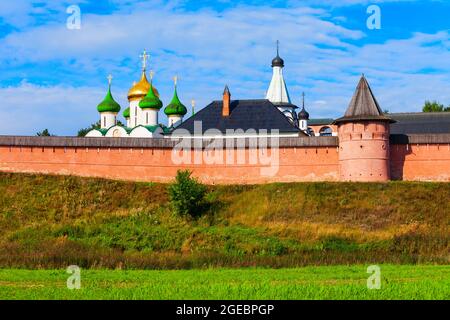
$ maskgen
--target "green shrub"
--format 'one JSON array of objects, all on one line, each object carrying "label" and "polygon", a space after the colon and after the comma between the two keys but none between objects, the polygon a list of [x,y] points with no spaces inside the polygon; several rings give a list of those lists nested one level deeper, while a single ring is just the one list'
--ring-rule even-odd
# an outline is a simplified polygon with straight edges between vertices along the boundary
[{"label": "green shrub", "polygon": [[183,216],[188,215],[193,216],[197,216],[201,214],[204,208],[205,201],[205,197],[207,190],[205,186],[200,183],[194,178],[191,177],[192,173],[188,170],[183,171],[179,170],[176,177],[176,182],[170,185],[168,189],[170,202],[176,214]]}]

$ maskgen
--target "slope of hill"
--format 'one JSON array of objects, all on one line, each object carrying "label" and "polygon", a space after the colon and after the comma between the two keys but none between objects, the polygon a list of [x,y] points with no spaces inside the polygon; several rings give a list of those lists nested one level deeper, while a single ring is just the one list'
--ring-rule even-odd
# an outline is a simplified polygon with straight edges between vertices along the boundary
[{"label": "slope of hill", "polygon": [[384,184],[320,183],[276,184],[252,186],[228,186],[210,187],[208,198],[212,205],[202,217],[196,220],[173,216],[171,212],[165,185],[123,182],[84,178],[0,173],[0,267],[27,268],[59,268],[74,264],[84,267],[99,268],[138,268],[161,269],[201,268],[212,266],[240,267],[246,266],[289,267],[295,266],[368,263],[433,263],[446,264],[450,262],[450,184],[393,182]]}]

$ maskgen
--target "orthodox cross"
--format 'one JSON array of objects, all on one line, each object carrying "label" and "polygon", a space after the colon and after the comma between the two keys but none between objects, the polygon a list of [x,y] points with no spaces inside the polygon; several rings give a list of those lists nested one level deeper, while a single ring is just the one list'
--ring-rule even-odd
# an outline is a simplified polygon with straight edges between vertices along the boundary
[{"label": "orthodox cross", "polygon": [[107,76],[109,86],[111,86],[112,81],[113,77],[110,73],[108,76],[108,78]]},{"label": "orthodox cross", "polygon": [[146,69],[148,60],[150,56],[144,48],[143,54],[139,57],[142,59],[143,67],[144,72]]}]

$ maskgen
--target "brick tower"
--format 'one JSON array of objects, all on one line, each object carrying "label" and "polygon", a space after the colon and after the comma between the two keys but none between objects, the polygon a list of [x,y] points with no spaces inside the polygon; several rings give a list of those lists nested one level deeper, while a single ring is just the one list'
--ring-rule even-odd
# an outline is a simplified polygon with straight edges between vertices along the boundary
[{"label": "brick tower", "polygon": [[334,122],[338,125],[339,139],[339,156],[340,180],[345,181],[375,182],[380,181],[388,181],[390,177],[389,161],[390,153],[389,139],[390,135],[390,124],[394,121],[384,115],[377,101],[374,96],[366,79],[363,74],[360,80],[355,93],[344,116]]}]

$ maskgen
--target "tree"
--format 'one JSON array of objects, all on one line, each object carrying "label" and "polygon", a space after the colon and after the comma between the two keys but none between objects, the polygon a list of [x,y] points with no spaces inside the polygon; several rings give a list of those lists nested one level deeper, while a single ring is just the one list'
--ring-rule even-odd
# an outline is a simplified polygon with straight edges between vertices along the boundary
[{"label": "tree", "polygon": [[446,112],[450,111],[450,106],[449,108],[445,108],[443,104],[441,104],[436,101],[430,102],[431,101],[426,101],[424,106],[423,108],[423,112]]},{"label": "tree", "polygon": [[[87,128],[83,128],[78,131],[78,137],[84,137],[92,130],[96,129],[100,129],[101,127],[101,125],[100,121],[98,121]],[[125,126],[121,121],[117,121],[117,125],[120,126],[125,127]]]},{"label": "tree", "polygon": [[78,131],[78,137],[84,137],[92,130],[96,129],[100,129],[101,125],[100,121],[97,122],[93,124],[89,127],[87,128],[83,128]]},{"label": "tree", "polygon": [[45,137],[55,136],[51,134],[48,129],[44,129],[43,131],[39,132],[36,133],[36,136]]},{"label": "tree", "polygon": [[205,186],[197,181],[196,179],[191,177],[192,172],[188,170],[178,170],[175,183],[171,184],[168,188],[170,202],[176,214],[183,216],[189,215],[192,216],[197,216],[201,214],[203,210],[203,207],[207,190]]}]

